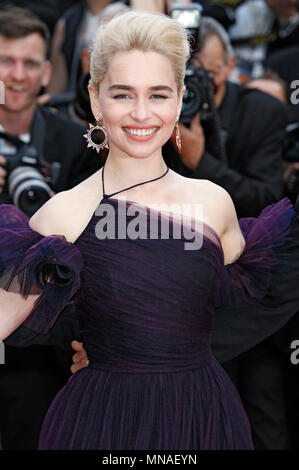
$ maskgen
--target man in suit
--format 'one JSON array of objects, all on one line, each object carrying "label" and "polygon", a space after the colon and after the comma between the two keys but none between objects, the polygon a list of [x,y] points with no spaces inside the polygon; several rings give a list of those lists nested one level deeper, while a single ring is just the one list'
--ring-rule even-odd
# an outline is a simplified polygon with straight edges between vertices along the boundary
[{"label": "man in suit", "polygon": [[201,122],[197,114],[188,128],[180,122],[182,149],[181,157],[177,153],[174,146],[167,145],[164,154],[170,166],[181,160],[185,167],[185,175],[195,178],[210,180],[226,189],[232,197],[239,217],[257,216],[265,206],[279,200],[283,195],[283,175],[282,146],[287,120],[286,107],[276,99],[260,91],[247,89],[228,81],[235,64],[235,59],[228,35],[221,25],[211,18],[203,17],[200,32],[201,42],[199,52],[194,53],[193,62],[198,67],[203,67],[212,74],[216,89],[214,100],[220,123],[220,137],[224,152],[220,152],[213,120]]},{"label": "man in suit", "polygon": [[[7,181],[10,173],[6,164],[16,153],[19,145],[26,144],[33,145],[37,150],[46,172],[42,175],[50,188],[50,194],[69,189],[98,169],[100,165],[95,152],[87,152],[83,136],[85,129],[60,115],[38,105],[38,95],[41,88],[47,86],[51,75],[51,65],[47,58],[49,35],[47,28],[38,18],[28,11],[11,7],[0,12],[0,78],[5,88],[5,101],[0,106],[0,179],[0,203],[13,203],[8,191]],[[67,379],[70,355],[60,353],[57,348],[32,346],[22,350],[7,346],[5,351],[6,361],[1,367],[0,386],[0,431],[3,447],[7,449],[36,449],[39,431],[44,415],[54,395]],[[65,310],[67,315],[73,308],[71,303]],[[59,169],[54,176],[53,168]]]}]

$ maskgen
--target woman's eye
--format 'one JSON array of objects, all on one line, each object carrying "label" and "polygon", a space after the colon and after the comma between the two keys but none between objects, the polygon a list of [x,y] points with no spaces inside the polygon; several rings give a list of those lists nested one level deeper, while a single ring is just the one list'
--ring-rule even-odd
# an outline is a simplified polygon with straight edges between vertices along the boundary
[{"label": "woman's eye", "polygon": [[166,99],[167,97],[163,95],[152,95],[151,97],[154,99]]},{"label": "woman's eye", "polygon": [[[113,99],[121,100],[132,99],[132,97],[130,95],[126,94],[118,94],[113,97]],[[155,94],[150,96],[150,99],[157,100],[166,99],[167,97],[167,96]]]},{"label": "woman's eye", "polygon": [[125,94],[120,94],[113,97],[115,99],[129,99],[130,97],[129,95]]}]

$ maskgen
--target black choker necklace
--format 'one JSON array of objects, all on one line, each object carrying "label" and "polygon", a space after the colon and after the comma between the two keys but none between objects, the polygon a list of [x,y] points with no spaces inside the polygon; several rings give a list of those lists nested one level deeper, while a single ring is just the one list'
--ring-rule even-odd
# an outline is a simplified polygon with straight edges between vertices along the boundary
[{"label": "black choker necklace", "polygon": [[109,195],[105,194],[104,183],[104,171],[106,160],[103,166],[102,171],[102,183],[103,195],[103,199],[107,199],[117,194],[122,192],[133,188],[137,186],[152,182],[162,178],[168,173],[169,169],[168,165],[167,168],[165,172],[160,176],[156,178],[139,183],[136,184],[113,193]]}]

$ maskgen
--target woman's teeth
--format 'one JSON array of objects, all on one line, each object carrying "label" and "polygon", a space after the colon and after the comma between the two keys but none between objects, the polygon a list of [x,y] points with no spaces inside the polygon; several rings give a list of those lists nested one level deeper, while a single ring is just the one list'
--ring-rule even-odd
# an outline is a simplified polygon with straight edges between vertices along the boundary
[{"label": "woman's teeth", "polygon": [[153,134],[157,129],[156,126],[155,128],[149,129],[134,129],[124,128],[124,130],[130,134],[137,136],[145,136]]}]

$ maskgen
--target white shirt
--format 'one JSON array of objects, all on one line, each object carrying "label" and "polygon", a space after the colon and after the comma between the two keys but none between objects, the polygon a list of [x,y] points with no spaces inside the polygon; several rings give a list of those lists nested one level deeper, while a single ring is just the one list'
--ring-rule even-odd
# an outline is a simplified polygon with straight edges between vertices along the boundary
[{"label": "white shirt", "polygon": [[[16,153],[16,149],[14,145],[8,142],[4,139],[0,138],[0,154],[6,155],[10,154],[12,155]],[[18,136],[20,140],[27,144],[31,141],[31,137],[30,133],[26,133]],[[1,124],[0,125],[0,132],[5,132],[5,130]]]}]

